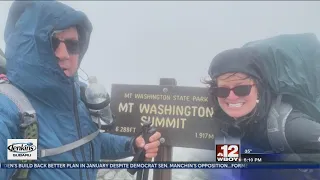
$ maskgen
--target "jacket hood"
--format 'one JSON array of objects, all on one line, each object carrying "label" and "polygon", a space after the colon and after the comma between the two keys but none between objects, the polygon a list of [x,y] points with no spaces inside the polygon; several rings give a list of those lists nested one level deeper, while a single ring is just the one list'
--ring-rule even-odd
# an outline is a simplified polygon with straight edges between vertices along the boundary
[{"label": "jacket hood", "polygon": [[[220,53],[214,57],[210,65],[208,73],[213,81],[219,76],[226,73],[243,73],[248,75],[254,78],[257,82],[256,86],[258,90],[258,95],[259,103],[257,103],[256,109],[251,113],[244,117],[235,121],[234,119],[229,117],[220,107],[217,107],[216,117],[224,123],[228,125],[232,125],[243,130],[243,128],[247,128],[247,125],[254,121],[259,121],[264,119],[268,114],[272,99],[272,93],[266,79],[267,75],[263,73],[257,62],[264,59],[261,54],[254,49],[249,47],[241,47],[227,50]],[[217,102],[217,100],[214,101]]]},{"label": "jacket hood", "polygon": [[4,35],[6,44],[6,49],[5,54],[7,61],[6,67],[7,71],[7,76],[11,83],[21,89],[27,94],[51,106],[62,108],[72,105],[73,89],[74,82],[78,82],[77,78],[65,76],[62,70],[59,66],[51,46],[51,34],[56,30],[62,30],[73,26],[77,27],[82,50],[80,54],[79,65],[88,47],[92,27],[91,23],[85,14],[57,1],[15,1],[10,8]]},{"label": "jacket hood", "polygon": [[210,65],[208,73],[211,78],[215,79],[219,76],[226,73],[233,73],[240,72],[255,77],[255,78],[260,80],[262,79],[262,75],[259,69],[256,65],[255,60],[257,58],[259,58],[257,53],[251,48],[235,48],[233,49],[225,50],[214,57]]}]

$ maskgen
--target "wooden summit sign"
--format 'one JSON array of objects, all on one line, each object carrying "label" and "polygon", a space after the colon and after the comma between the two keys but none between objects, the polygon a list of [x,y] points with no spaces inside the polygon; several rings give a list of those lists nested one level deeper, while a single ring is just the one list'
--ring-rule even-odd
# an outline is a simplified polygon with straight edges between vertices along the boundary
[{"label": "wooden summit sign", "polygon": [[213,123],[212,116],[214,112],[208,97],[208,88],[193,87],[173,86],[145,85],[136,85],[114,84],[113,83],[111,93],[111,110],[116,117],[115,122],[115,127],[112,133],[122,135],[131,136],[136,134],[141,128],[142,122],[151,121],[153,126],[160,132],[165,139],[165,145],[177,147],[182,147],[204,149],[214,149],[214,144]]}]

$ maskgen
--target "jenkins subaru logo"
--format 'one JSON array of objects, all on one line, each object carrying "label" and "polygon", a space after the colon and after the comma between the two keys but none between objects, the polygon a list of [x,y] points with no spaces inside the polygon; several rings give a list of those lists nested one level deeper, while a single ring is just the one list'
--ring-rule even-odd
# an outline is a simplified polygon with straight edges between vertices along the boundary
[{"label": "jenkins subaru logo", "polygon": [[8,139],[7,142],[7,159],[10,160],[37,160],[37,139]]},{"label": "jenkins subaru logo", "polygon": [[8,150],[15,153],[20,153],[20,155],[21,155],[25,154],[27,155],[25,156],[30,156],[30,154],[27,154],[25,153],[29,153],[35,150],[36,150],[36,146],[31,142],[27,143],[15,143],[11,145],[8,146]]}]

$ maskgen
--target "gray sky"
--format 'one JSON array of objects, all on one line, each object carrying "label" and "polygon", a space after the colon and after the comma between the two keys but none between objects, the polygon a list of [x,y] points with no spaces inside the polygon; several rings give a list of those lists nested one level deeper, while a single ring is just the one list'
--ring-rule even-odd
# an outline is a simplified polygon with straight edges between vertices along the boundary
[{"label": "gray sky", "polygon": [[[177,79],[178,85],[187,86],[203,86],[199,80],[207,75],[207,70],[212,58],[219,52],[229,48],[238,47],[249,41],[286,33],[298,33],[313,32],[320,36],[320,25],[319,21],[320,13],[320,2],[227,2],[207,1],[203,2],[189,1],[172,2],[166,1],[115,2],[107,1],[94,2],[78,1],[65,1],[64,3],[85,12],[93,23],[93,31],[89,49],[81,66],[88,74],[97,76],[100,81],[110,90],[112,83],[141,84],[158,85],[160,77],[173,77]],[[4,49],[3,33],[7,15],[11,2],[7,1],[0,1],[0,47]]]},{"label": "gray sky", "polygon": [[[81,66],[89,75],[95,75],[109,90],[112,83],[143,84],[158,84],[161,77],[173,77],[177,79],[178,85],[187,86],[203,86],[199,80],[207,75],[207,69],[212,58],[221,51],[226,49],[240,46],[249,41],[285,33],[297,33],[312,32],[320,35],[319,16],[320,2],[227,2],[207,1],[203,2],[181,1],[176,2],[160,1],[120,2],[102,1],[98,2],[74,1],[65,1],[64,3],[85,12],[92,22],[94,28],[89,49]],[[11,2],[1,0],[0,5],[0,47],[4,49],[3,33],[7,15]]]}]

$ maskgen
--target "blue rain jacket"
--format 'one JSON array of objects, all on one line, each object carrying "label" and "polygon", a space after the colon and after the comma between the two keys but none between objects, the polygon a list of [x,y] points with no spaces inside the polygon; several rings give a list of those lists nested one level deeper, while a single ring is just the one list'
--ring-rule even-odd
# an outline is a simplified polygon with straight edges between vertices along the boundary
[{"label": "blue rain jacket", "polygon": [[[77,11],[57,1],[40,1],[36,2],[28,1],[13,2],[10,9],[5,30],[5,34],[7,66],[7,76],[13,85],[23,91],[37,112],[37,116],[39,125],[39,137],[38,148],[52,148],[73,142],[96,131],[97,127],[92,121],[84,104],[80,99],[79,86],[77,78],[70,78],[66,77],[58,65],[57,60],[51,47],[51,40],[50,36],[53,31],[65,29],[71,26],[77,26],[82,44],[83,49],[80,60],[82,58],[89,43],[90,34],[92,30],[91,24],[87,17],[84,13]],[[106,133],[100,133],[93,141],[71,151],[57,155],[38,159],[38,161],[46,162],[85,161],[98,161],[101,159],[118,159],[131,156],[133,152],[131,147],[133,138],[129,137],[118,136]],[[17,107],[13,102],[4,95],[0,94],[0,162],[7,162],[7,139],[14,139],[23,138],[18,129],[20,120]],[[68,180],[91,180],[96,179],[97,170],[91,169],[31,169],[28,179],[37,180],[55,180],[59,179]],[[14,170],[6,169],[0,169],[0,180],[10,179]]]}]

